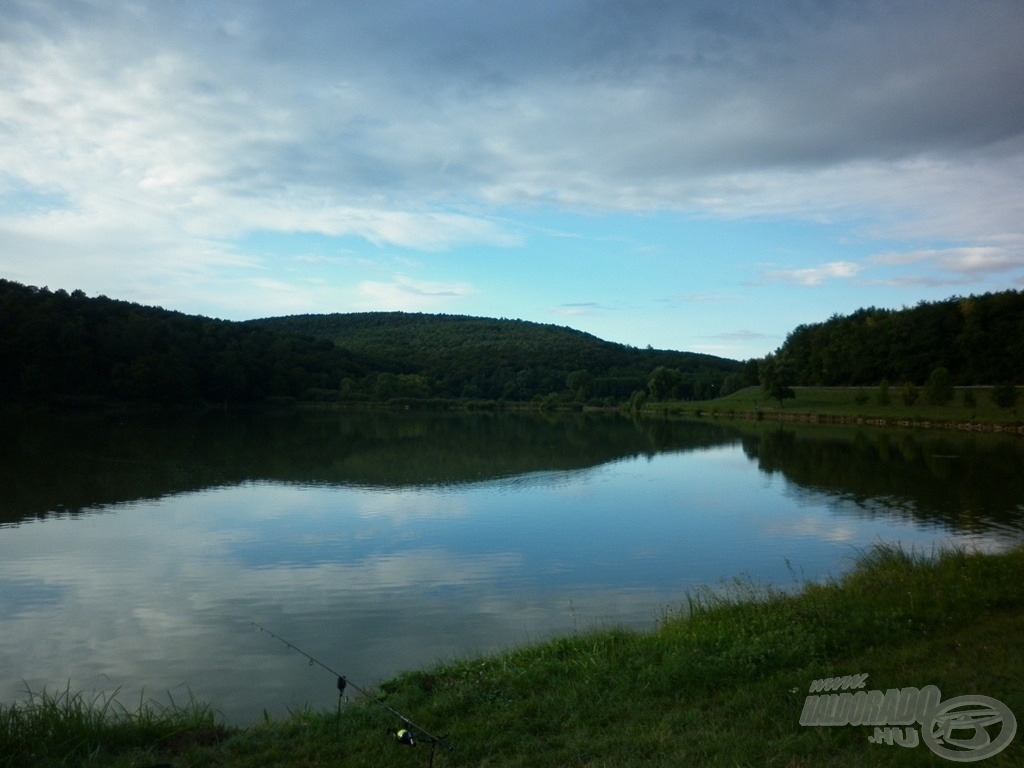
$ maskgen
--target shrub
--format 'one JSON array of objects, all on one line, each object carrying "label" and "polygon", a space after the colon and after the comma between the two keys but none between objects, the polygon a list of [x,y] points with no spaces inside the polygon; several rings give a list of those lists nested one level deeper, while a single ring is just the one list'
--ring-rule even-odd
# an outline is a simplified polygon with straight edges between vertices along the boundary
[{"label": "shrub", "polygon": [[878,392],[876,397],[877,405],[886,406],[890,404],[889,383],[887,379],[883,379],[879,384]]},{"label": "shrub", "polygon": [[993,386],[991,390],[991,396],[994,403],[1001,408],[1011,408],[1016,404],[1018,397],[1018,393],[1016,387],[1011,383],[1004,383]]},{"label": "shrub", "polygon": [[952,377],[949,370],[943,366],[939,366],[932,371],[925,385],[925,389],[927,400],[934,405],[944,405],[950,402],[954,396],[954,390],[952,381]]}]

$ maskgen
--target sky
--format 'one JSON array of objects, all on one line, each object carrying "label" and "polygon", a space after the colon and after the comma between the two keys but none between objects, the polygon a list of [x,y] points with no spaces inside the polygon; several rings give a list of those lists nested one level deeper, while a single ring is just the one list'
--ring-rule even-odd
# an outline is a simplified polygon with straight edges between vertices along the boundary
[{"label": "sky", "polygon": [[1019,0],[827,0],[800,2],[653,0],[375,1],[165,0],[0,0],[0,278],[232,320],[307,313],[397,310],[514,318],[568,326],[623,344],[703,352],[741,360],[775,350],[794,327],[869,306],[897,308],[959,295],[1024,288],[1024,3]]}]

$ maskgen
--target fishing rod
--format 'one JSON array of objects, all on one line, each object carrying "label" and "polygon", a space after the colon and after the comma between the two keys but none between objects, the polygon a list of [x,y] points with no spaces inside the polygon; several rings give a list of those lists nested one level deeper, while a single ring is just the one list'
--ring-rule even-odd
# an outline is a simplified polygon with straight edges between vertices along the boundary
[{"label": "fishing rod", "polygon": [[310,666],[317,665],[337,678],[337,688],[339,692],[339,723],[340,715],[341,697],[347,687],[351,687],[367,699],[375,703],[399,719],[406,727],[396,732],[395,737],[400,743],[410,746],[415,746],[417,742],[416,737],[408,729],[415,731],[432,745],[430,762],[433,763],[433,746],[439,745],[446,749],[452,748],[442,739],[411,720],[387,704],[361,688],[343,675],[281,636],[255,622],[250,623],[254,627],[286,645],[290,649],[298,653],[307,659]]}]

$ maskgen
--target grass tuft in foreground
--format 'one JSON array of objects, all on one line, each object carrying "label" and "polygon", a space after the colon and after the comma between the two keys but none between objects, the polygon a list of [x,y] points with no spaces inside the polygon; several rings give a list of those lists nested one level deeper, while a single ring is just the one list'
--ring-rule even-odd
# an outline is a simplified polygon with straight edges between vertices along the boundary
[{"label": "grass tuft in foreground", "polygon": [[217,743],[228,732],[216,723],[213,710],[189,696],[187,703],[179,704],[171,698],[167,705],[150,700],[141,700],[136,708],[130,709],[118,700],[116,695],[97,694],[88,699],[82,692],[72,693],[69,687],[58,693],[29,691],[23,701],[8,706],[0,705],[0,765],[4,768],[92,765],[105,765],[116,756],[131,752],[141,757],[151,752],[171,753],[197,745]]},{"label": "grass tuft in foreground", "polygon": [[[434,766],[617,766],[809,766],[833,768],[946,764],[923,745],[914,748],[868,743],[871,727],[803,727],[798,722],[811,682],[817,679],[866,674],[868,689],[938,686],[944,698],[977,693],[998,699],[1024,720],[1024,546],[999,555],[950,550],[925,554],[880,545],[860,555],[847,574],[824,583],[807,584],[795,595],[738,580],[719,589],[698,590],[679,611],[667,613],[652,631],[595,630],[479,658],[461,660],[402,675],[380,686],[381,700],[448,740],[456,748],[436,751]],[[282,719],[232,731],[230,738],[215,744],[193,744],[169,761],[178,766],[428,766],[430,746],[402,747],[387,733],[402,724],[371,702],[355,702],[336,721],[334,712],[300,711]],[[151,766],[168,738],[156,735],[147,745],[134,746],[127,736],[121,754],[81,765]],[[986,768],[1024,765],[1024,745],[1020,736],[1003,751],[984,761]],[[76,750],[75,755],[115,748],[99,736]]]}]

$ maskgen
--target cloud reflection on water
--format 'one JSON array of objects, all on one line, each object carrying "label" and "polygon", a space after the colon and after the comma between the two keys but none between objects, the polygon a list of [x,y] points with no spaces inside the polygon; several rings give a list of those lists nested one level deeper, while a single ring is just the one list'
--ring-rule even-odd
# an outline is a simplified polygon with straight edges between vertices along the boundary
[{"label": "cloud reflection on water", "polygon": [[[773,432],[763,439],[725,437],[716,444],[618,458],[589,468],[542,471],[446,486],[377,487],[256,479],[121,503],[96,504],[84,512],[26,520],[0,531],[0,702],[16,699],[24,687],[77,688],[157,695],[185,684],[236,722],[306,703],[331,707],[336,697],[333,682],[273,639],[250,631],[255,620],[364,685],[413,667],[603,623],[649,626],[663,608],[681,603],[686,589],[744,573],[754,580],[793,586],[793,572],[811,580],[844,569],[858,549],[882,539],[926,549],[955,535],[945,516],[929,517],[928,495],[906,495],[884,504],[885,483],[847,494],[826,471],[813,483],[795,481],[829,452]],[[1009,538],[983,520],[964,539],[989,547]],[[985,507],[1010,521],[1014,497],[985,497]],[[963,460],[961,471],[993,462]]]}]

